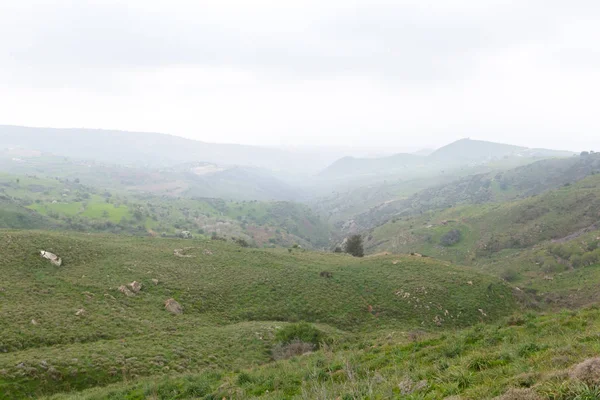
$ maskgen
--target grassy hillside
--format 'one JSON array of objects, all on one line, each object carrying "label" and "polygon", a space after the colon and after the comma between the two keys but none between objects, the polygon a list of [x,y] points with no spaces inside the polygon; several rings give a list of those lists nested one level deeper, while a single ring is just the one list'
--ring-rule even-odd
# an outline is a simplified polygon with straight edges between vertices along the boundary
[{"label": "grassy hillside", "polygon": [[443,184],[426,188],[408,197],[386,202],[373,207],[369,210],[353,217],[351,223],[363,230],[383,224],[391,219],[411,216],[434,210],[443,210],[456,206],[474,204],[496,203],[509,201],[533,196],[557,188],[577,182],[591,175],[600,173],[600,153],[584,156],[574,156],[569,158],[544,160],[512,169],[468,176],[457,179],[450,177],[450,182]]},{"label": "grassy hillside", "polygon": [[494,324],[477,326],[453,333],[432,335],[416,332],[393,332],[374,340],[366,340],[357,346],[333,352],[327,349],[308,355],[232,373],[223,371],[192,375],[182,375],[130,383],[126,382],[104,388],[92,389],[76,395],[59,395],[51,398],[55,400],[80,399],[84,400],[115,399],[186,399],[190,398],[221,399],[331,399],[459,399],[466,400],[494,399],[501,400],[594,400],[600,397],[600,380],[597,371],[600,362],[596,357],[600,349],[600,341],[597,333],[600,328],[600,311],[596,308],[579,311],[537,316],[532,314],[511,317]]},{"label": "grassy hillside", "polygon": [[4,228],[21,229],[48,229],[59,224],[55,223],[54,224],[48,219],[28,209],[15,204],[11,199],[0,195],[0,226]]},{"label": "grassy hillside", "polygon": [[[511,202],[452,207],[443,211],[425,213],[416,217],[399,218],[391,221],[373,230],[368,239],[368,248],[374,252],[388,250],[403,252],[416,251],[444,259],[470,263],[508,249],[524,249],[549,240],[559,240],[579,231],[595,226],[600,220],[600,175],[594,175],[582,180],[575,184],[562,187],[531,198]],[[451,231],[458,232],[459,239],[454,243],[444,245],[441,239]]]},{"label": "grassy hillside", "polygon": [[[289,322],[312,321],[333,340],[385,330],[418,328],[432,331],[456,328],[483,321],[493,321],[512,312],[515,308],[512,290],[498,279],[434,260],[408,256],[383,256],[358,259],[343,255],[313,253],[300,250],[259,250],[242,248],[230,242],[68,234],[28,231],[3,231],[0,237],[2,282],[0,286],[0,397],[9,399],[80,389],[152,375],[228,370],[269,362],[275,333]],[[143,288],[137,295],[129,297],[119,291],[119,287],[133,281],[141,282]],[[172,315],[164,309],[165,300],[173,298],[184,307],[183,315]],[[39,250],[51,251],[62,257],[63,265],[58,268],[40,256]]]}]

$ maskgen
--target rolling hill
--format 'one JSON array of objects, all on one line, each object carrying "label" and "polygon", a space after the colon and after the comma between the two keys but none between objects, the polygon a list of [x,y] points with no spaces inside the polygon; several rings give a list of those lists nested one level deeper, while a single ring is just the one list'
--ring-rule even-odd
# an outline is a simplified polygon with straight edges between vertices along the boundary
[{"label": "rolling hill", "polygon": [[[0,294],[2,305],[0,312],[0,398],[37,397],[58,392],[79,390],[147,376],[232,370],[269,362],[277,331],[295,321],[313,322],[333,340],[390,329],[416,329],[439,330],[466,326],[483,320],[492,321],[514,312],[516,305],[512,289],[498,279],[464,268],[429,259],[407,256],[383,256],[358,259],[343,255],[313,253],[298,249],[264,250],[248,249],[220,240],[192,240],[89,235],[27,231],[2,231],[0,235],[2,280]],[[40,250],[51,251],[63,259],[59,268],[40,256]],[[174,298],[183,308],[183,314],[174,315],[165,309],[165,301]],[[141,283],[141,289],[129,293],[121,287],[135,281]]]},{"label": "rolling hill", "polygon": [[565,185],[577,182],[593,174],[600,173],[600,153],[566,158],[543,160],[512,169],[472,175],[452,180],[448,183],[431,186],[411,195],[391,201],[387,201],[373,206],[367,211],[353,216],[346,223],[346,229],[351,228],[355,230],[366,230],[385,223],[391,219],[397,219],[435,210],[443,210],[454,206],[474,204],[496,203],[534,196]]},{"label": "rolling hill", "polygon": [[[506,202],[456,206],[439,211],[426,212],[412,217],[397,218],[373,230],[369,237],[368,245],[373,252],[387,250],[403,252],[416,251],[444,259],[449,259],[463,263],[483,263],[482,259],[508,249],[526,249],[548,240],[560,240],[583,230],[589,229],[596,230],[596,226],[600,221],[600,174],[595,174],[577,182],[524,199]],[[447,246],[443,242],[443,237],[451,231],[455,231],[457,239]]]}]

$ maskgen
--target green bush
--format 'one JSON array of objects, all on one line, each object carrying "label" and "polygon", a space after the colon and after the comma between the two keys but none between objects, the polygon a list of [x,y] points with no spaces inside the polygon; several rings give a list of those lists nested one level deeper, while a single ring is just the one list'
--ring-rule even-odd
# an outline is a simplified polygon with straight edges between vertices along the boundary
[{"label": "green bush", "polygon": [[319,347],[321,342],[325,339],[325,336],[322,332],[312,325],[305,322],[295,324],[291,324],[283,328],[276,333],[276,340],[284,344],[288,344],[298,340],[302,342],[313,344],[317,348]]}]

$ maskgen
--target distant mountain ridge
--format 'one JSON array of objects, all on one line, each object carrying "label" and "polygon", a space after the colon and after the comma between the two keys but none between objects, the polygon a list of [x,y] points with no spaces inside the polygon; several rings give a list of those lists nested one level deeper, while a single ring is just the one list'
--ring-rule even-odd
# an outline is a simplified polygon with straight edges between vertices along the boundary
[{"label": "distant mountain ridge", "polygon": [[206,162],[229,166],[247,166],[296,172],[303,171],[311,171],[315,173],[333,161],[327,155],[315,153],[300,153],[273,148],[243,145],[209,143],[161,133],[151,133],[131,132],[115,130],[42,128],[0,125],[0,148],[19,147],[51,154],[82,159],[90,159],[113,164],[150,167],[165,167],[190,162]]},{"label": "distant mountain ridge", "polygon": [[391,156],[380,158],[362,158],[346,157],[338,160],[319,173],[320,177],[339,178],[346,176],[359,176],[371,174],[393,174],[412,169],[439,169],[479,163],[490,162],[507,158],[542,158],[565,157],[575,154],[567,151],[540,149],[534,149],[512,145],[469,139],[461,139],[436,150],[427,155],[401,153]]}]

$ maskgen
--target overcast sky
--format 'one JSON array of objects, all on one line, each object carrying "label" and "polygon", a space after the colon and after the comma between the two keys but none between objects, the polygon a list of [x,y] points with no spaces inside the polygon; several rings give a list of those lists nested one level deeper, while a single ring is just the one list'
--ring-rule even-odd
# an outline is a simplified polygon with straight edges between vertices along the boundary
[{"label": "overcast sky", "polygon": [[58,0],[52,1],[0,0],[0,124],[37,126],[103,128],[171,133],[205,141],[269,145],[339,145],[399,148],[438,146],[463,137],[506,142],[535,147],[600,150],[600,0],[397,0],[321,0],[235,1],[225,0],[163,1],[141,0]]}]

